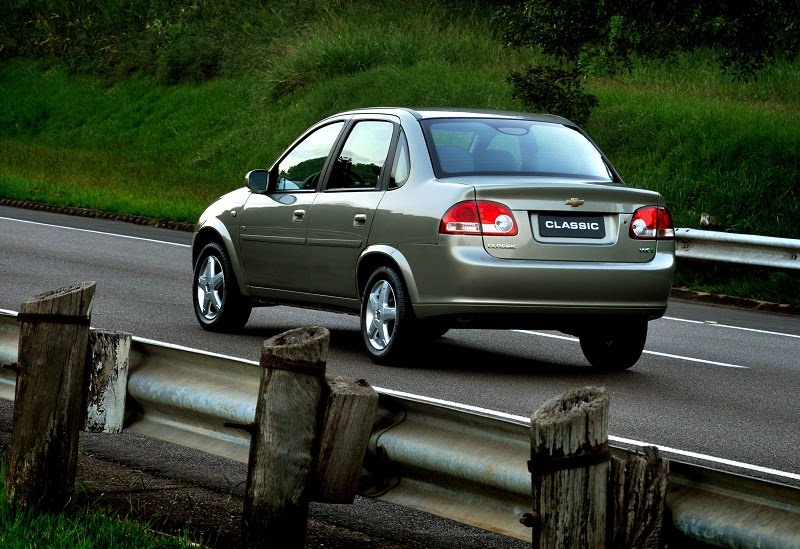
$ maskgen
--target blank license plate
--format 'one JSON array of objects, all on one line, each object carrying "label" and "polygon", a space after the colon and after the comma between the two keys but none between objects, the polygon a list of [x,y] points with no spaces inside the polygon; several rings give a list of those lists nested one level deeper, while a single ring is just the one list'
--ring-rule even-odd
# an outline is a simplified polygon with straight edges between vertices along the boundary
[{"label": "blank license plate", "polygon": [[546,237],[579,238],[601,239],[605,237],[605,231],[604,220],[602,216],[573,216],[539,214],[538,219],[540,236]]}]

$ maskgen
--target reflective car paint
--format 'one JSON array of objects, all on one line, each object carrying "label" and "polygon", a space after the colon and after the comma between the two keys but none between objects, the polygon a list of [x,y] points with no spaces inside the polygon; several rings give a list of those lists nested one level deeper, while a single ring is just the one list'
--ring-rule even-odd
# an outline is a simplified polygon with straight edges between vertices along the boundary
[{"label": "reflective car paint", "polygon": [[[324,126],[341,120],[343,128],[311,189],[276,189],[274,185],[262,193],[242,188],[223,197],[201,216],[195,237],[193,262],[207,243],[220,240],[229,255],[239,293],[256,304],[286,303],[360,314],[367,281],[381,266],[396,270],[413,319],[438,319],[453,327],[549,327],[573,333],[589,331],[591,324],[615,317],[648,320],[664,315],[675,265],[673,238],[638,240],[629,236],[633,213],[646,206],[664,208],[664,200],[658,193],[627,187],[605,157],[583,133],[564,118],[517,113],[389,108],[356,110],[330,117],[309,129],[287,151]],[[439,160],[427,128],[441,120],[528,121],[535,125],[567,127],[590,146],[606,171],[607,181],[593,167],[593,176],[496,173],[446,173],[436,167]],[[338,155],[353,126],[363,121],[390,121],[395,128],[376,188],[326,188],[332,172],[343,161],[354,166],[358,160]],[[516,234],[441,234],[440,225],[449,208],[462,201],[489,201],[507,207]],[[396,189],[391,174],[399,141],[407,144],[408,174]],[[272,181],[281,158],[271,168]],[[506,227],[510,220],[505,218],[498,226]]]}]

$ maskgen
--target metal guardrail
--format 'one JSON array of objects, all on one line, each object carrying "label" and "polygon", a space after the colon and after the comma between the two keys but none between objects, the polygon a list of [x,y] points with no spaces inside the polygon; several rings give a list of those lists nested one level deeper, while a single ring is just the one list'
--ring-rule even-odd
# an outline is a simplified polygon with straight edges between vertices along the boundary
[{"label": "metal guardrail", "polygon": [[789,270],[800,270],[800,240],[741,234],[727,233],[695,229],[679,228],[676,232],[676,256],[680,259],[688,259],[701,261],[729,263]]},{"label": "metal guardrail", "polygon": [[[530,455],[528,418],[376,388],[380,396],[379,410],[365,464],[365,495],[525,540],[531,540],[531,532],[517,521],[531,506],[531,479],[526,465]],[[134,338],[130,357],[126,430],[247,463],[250,437],[242,431],[223,426],[225,422],[245,424],[253,421],[261,371],[255,362]],[[670,477],[667,503],[671,513],[671,540],[689,539],[706,546],[800,548],[800,489],[787,485],[755,479],[685,463],[670,458]],[[16,362],[19,331],[14,316],[0,313],[0,363]],[[15,375],[6,369],[0,372],[0,398],[14,399]],[[627,450],[614,444],[614,451],[623,455]]]}]

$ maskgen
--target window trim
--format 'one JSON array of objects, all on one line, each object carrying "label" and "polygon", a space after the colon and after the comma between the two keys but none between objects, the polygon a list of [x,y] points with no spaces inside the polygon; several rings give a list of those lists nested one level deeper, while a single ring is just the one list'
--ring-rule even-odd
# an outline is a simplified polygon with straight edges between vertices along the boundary
[{"label": "window trim", "polygon": [[[400,129],[399,120],[393,116],[385,115],[385,116],[370,114],[371,115],[354,116],[349,120],[342,132],[334,150],[329,157],[329,162],[323,185],[319,190],[326,193],[355,192],[368,192],[385,191],[388,185],[389,173],[386,168],[389,159],[393,157]],[[380,179],[375,187],[352,189],[354,188],[329,188],[328,185],[334,162],[338,159],[346,143],[347,139],[356,125],[361,122],[371,122],[386,122],[392,124],[393,130],[383,167],[381,171]]]},{"label": "window trim", "polygon": [[[319,192],[321,188],[322,183],[326,178],[331,165],[332,152],[338,149],[342,142],[343,133],[347,127],[352,116],[326,120],[311,127],[293,142],[279,157],[269,169],[269,177],[274,183],[267,188],[266,193],[283,195],[288,194],[307,194]],[[342,127],[333,143],[331,148],[319,173],[320,177],[313,189],[279,189],[275,188],[278,181],[278,174],[277,170],[282,161],[290,154],[309,136],[313,133],[323,128],[337,123],[341,123]]]}]

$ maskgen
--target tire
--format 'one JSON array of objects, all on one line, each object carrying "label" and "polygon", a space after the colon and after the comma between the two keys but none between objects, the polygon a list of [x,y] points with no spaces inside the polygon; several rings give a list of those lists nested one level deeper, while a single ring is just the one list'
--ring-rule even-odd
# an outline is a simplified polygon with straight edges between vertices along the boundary
[{"label": "tire", "polygon": [[199,323],[206,330],[218,332],[228,332],[241,330],[248,321],[252,308],[251,302],[240,293],[229,257],[223,246],[215,242],[211,242],[204,247],[199,256],[194,268],[192,289],[194,310]]},{"label": "tire", "polygon": [[405,355],[410,347],[414,332],[415,321],[405,285],[400,276],[391,267],[380,267],[370,277],[363,292],[361,302],[361,334],[367,352],[373,361],[380,364],[392,364]]},{"label": "tire", "polygon": [[595,332],[585,333],[580,336],[580,344],[584,355],[592,366],[607,371],[622,371],[631,368],[638,360],[643,352],[647,335],[647,320],[619,323],[612,332],[601,330]]}]

